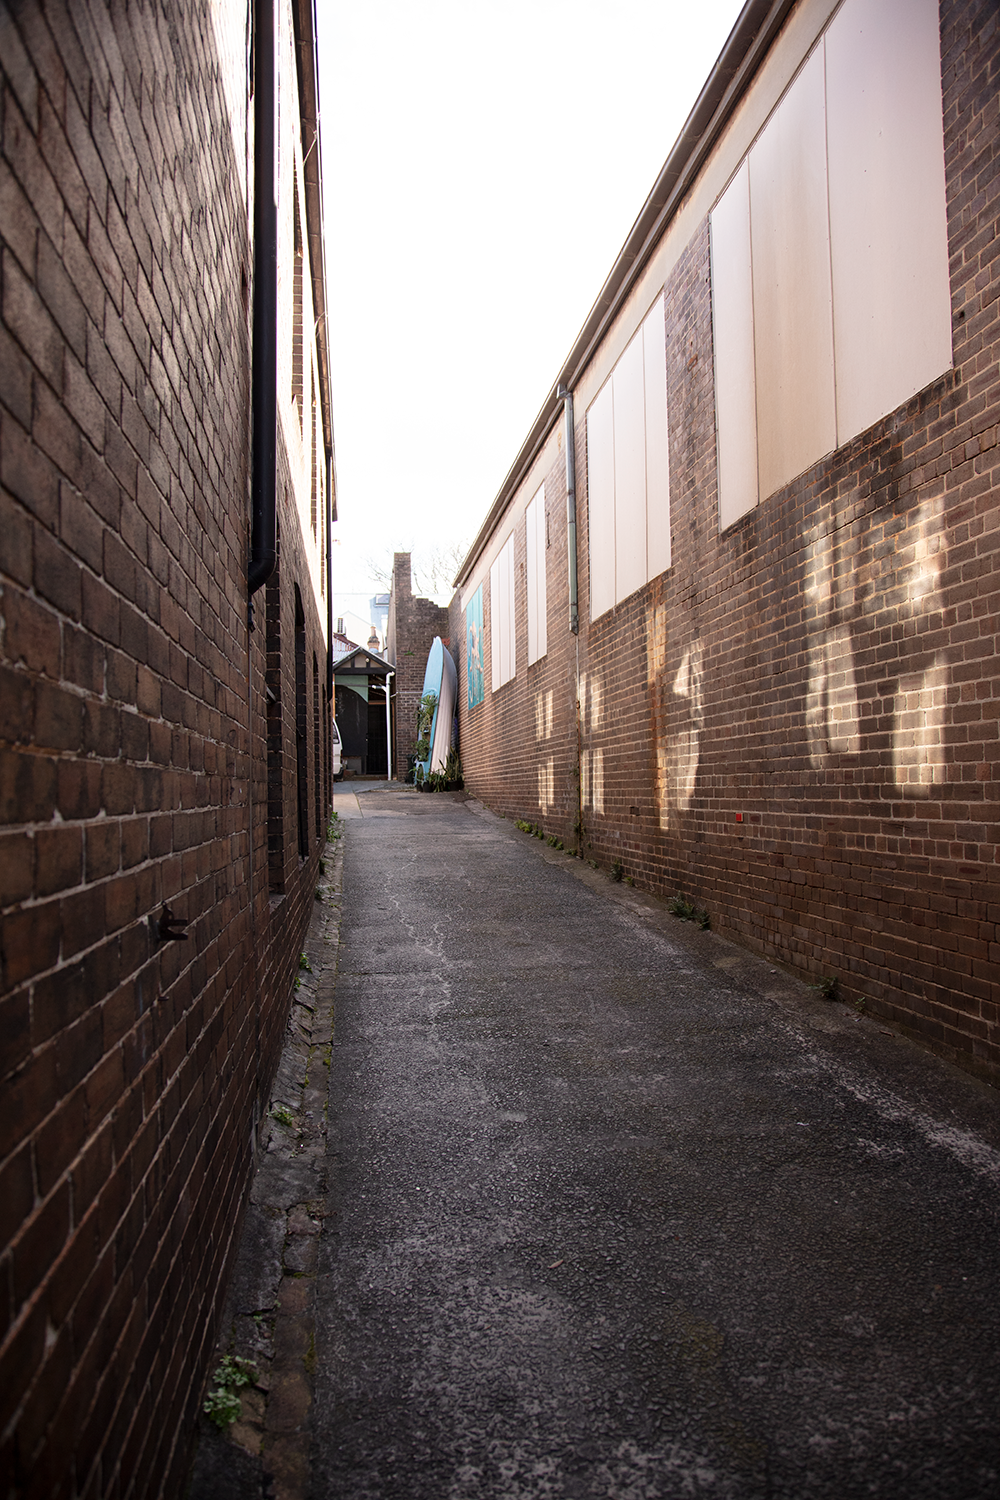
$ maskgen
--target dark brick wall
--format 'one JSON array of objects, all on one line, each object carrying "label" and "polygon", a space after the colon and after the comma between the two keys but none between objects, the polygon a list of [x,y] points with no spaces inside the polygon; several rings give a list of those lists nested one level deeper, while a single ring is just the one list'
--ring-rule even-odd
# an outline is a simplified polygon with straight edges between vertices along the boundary
[{"label": "dark brick wall", "polygon": [[[999,47],[995,7],[973,0],[942,4],[942,47],[955,370],[775,495],[721,536],[718,532],[708,231],[703,222],[668,279],[665,300],[673,554],[671,570],[589,625],[585,413],[577,411],[581,632],[577,649],[566,625],[564,467],[552,436],[523,494],[544,479],[552,534],[548,580],[549,653],[525,671],[524,522],[516,526],[518,676],[493,695],[489,685],[489,580],[484,583],[487,701],[469,714],[462,678],[461,731],[467,785],[498,811],[531,819],[574,844],[576,777],[596,751],[604,756],[604,807],[583,809],[583,854],[608,868],[617,859],[640,886],[666,893],[683,890],[708,909],[715,929],[812,976],[835,976],[842,993],[987,1076],[1000,1077],[997,825],[1000,812],[1000,670],[997,659],[1000,553],[997,426],[1000,411],[997,222],[1000,193]],[[894,758],[895,728],[928,713],[943,748],[941,772],[916,790],[902,782]],[[554,696],[554,739],[542,747],[534,733],[534,705],[549,690]],[[553,757],[555,802],[542,812],[536,774]],[[846,659],[853,669],[858,712],[847,712]],[[932,753],[915,747],[912,762],[928,776]]]},{"label": "dark brick wall", "polygon": [[396,670],[392,685],[395,776],[403,780],[407,769],[407,756],[413,752],[417,740],[416,721],[429,651],[435,637],[440,636],[448,646],[449,609],[412,594],[410,553],[395,553],[390,597],[386,655]]},{"label": "dark brick wall", "polygon": [[[242,161],[235,159],[210,15],[196,3],[125,7],[55,1],[0,9],[0,798],[0,1465],[5,1496],[178,1496],[252,1155],[286,1020],[294,963],[311,904],[320,829],[310,794],[310,858],[273,852],[284,893],[269,889],[264,592],[257,596],[258,630],[247,632],[250,249]],[[291,644],[296,580],[303,591],[309,661],[324,651],[286,455],[280,454],[281,574],[269,599]],[[285,711],[273,730],[294,765],[293,662],[287,649],[273,667]],[[187,926],[187,941],[158,944],[148,922],[165,902]],[[284,828],[295,828],[294,786],[284,786]]]}]

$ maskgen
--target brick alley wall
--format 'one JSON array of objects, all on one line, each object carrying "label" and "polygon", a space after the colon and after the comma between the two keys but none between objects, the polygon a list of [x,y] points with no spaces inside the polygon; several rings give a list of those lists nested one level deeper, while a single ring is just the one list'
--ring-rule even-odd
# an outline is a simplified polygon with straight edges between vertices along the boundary
[{"label": "brick alley wall", "polygon": [[[309,697],[307,858],[295,848],[296,786],[289,776],[279,799],[291,840],[269,880],[265,591],[257,596],[257,630],[247,633],[252,254],[245,155],[248,65],[245,9],[235,5],[116,6],[54,2],[0,9],[0,807],[0,1464],[4,1496],[179,1496],[254,1147],[287,1015],[294,963],[310,911],[327,794],[316,805],[315,698]],[[296,503],[297,465],[280,444],[281,559],[275,597],[282,641],[277,680],[284,711],[272,737],[288,768],[295,765],[295,586],[300,588],[307,665],[325,664],[322,626]],[[158,942],[153,926],[164,903],[186,927],[186,941]]]},{"label": "brick alley wall", "polygon": [[[461,734],[467,785],[495,810],[539,824],[607,869],[617,868],[647,890],[685,893],[709,911],[713,928],[815,979],[834,978],[842,995],[988,1077],[1000,1079],[1000,886],[997,844],[1000,803],[998,620],[1000,616],[1000,379],[1000,276],[996,233],[1000,195],[1000,41],[994,8],[974,0],[944,0],[940,9],[954,365],[950,372],[719,533],[708,217],[691,224],[685,247],[670,259],[663,292],[670,451],[671,567],[592,622],[589,608],[586,399],[576,409],[581,631],[577,642],[567,628],[564,464],[554,425],[462,589],[462,606],[484,588],[485,702],[469,710],[465,671],[460,682]],[[541,663],[525,667],[524,504],[544,481],[548,516],[548,653]],[[491,693],[490,562],[514,528],[517,675]],[[618,319],[633,329],[659,290],[651,270]],[[621,349],[629,334],[612,325],[606,341]]]}]

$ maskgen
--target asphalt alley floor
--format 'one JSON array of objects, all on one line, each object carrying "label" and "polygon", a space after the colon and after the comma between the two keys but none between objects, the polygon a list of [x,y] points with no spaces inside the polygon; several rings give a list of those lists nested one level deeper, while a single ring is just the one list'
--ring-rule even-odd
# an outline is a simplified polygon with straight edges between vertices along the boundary
[{"label": "asphalt alley floor", "polygon": [[[693,1495],[758,1500],[993,1500],[1000,1491],[1000,1130],[996,1092],[719,937],[672,918],[664,906],[516,830],[472,801],[384,785],[338,792],[338,858],[310,937],[310,1007],[289,1034],[296,1061],[278,1081],[298,1131],[274,1128],[255,1195],[229,1309],[223,1345],[257,1357],[261,1377],[228,1441],[203,1440],[192,1500],[236,1494],[319,1500],[672,1500]],[[328,1111],[316,1111],[328,1061]]]}]

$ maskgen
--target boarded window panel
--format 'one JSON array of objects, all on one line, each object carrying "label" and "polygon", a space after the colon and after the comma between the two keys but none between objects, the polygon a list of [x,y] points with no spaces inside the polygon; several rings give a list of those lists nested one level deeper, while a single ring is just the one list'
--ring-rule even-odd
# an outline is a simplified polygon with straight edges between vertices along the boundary
[{"label": "boarded window panel", "polygon": [[535,587],[537,615],[537,649],[539,658],[547,653],[547,542],[544,486],[536,497],[537,515],[536,557],[537,561]]},{"label": "boarded window panel", "polygon": [[847,0],[826,33],[830,213],[837,372],[838,443],[843,444],[945,372],[952,364],[950,294],[942,127],[938,0]]},{"label": "boarded window panel", "polygon": [[501,585],[504,599],[503,622],[505,627],[502,639],[501,669],[503,682],[510,680],[515,675],[515,648],[514,583],[513,550],[513,535],[510,535],[501,555]]},{"label": "boarded window panel", "polygon": [[670,568],[670,543],[669,465],[665,349],[664,303],[660,297],[645,321],[642,332],[643,342],[645,399],[647,538],[647,577],[651,579]]},{"label": "boarded window panel", "polygon": [[546,653],[545,506],[544,487],[541,487],[527,507],[526,518],[526,555],[528,660],[529,664],[541,658]]},{"label": "boarded window panel", "polygon": [[490,569],[491,631],[491,680],[493,692],[511,679],[515,672],[514,635],[515,631],[514,610],[513,534],[507,540]]},{"label": "boarded window panel", "polygon": [[765,498],[836,447],[836,425],[824,94],[824,62],[822,45],[810,57],[749,154],[759,492]]},{"label": "boarded window panel", "polygon": [[710,225],[720,530],[726,528],[758,504],[754,329],[750,233],[749,168],[745,161],[711,215]]},{"label": "boarded window panel", "polygon": [[536,499],[533,499],[527,506],[525,518],[526,562],[526,585],[527,641],[527,660],[529,665],[537,659],[537,623],[536,580],[537,560],[536,556],[537,536],[537,524],[535,514]]},{"label": "boarded window panel", "polygon": [[500,554],[498,561],[499,673],[501,685],[507,682],[511,676],[510,667],[509,574],[509,562],[508,549],[506,544]]},{"label": "boarded window panel", "polygon": [[498,690],[502,682],[501,673],[501,584],[500,579],[501,565],[499,556],[490,567],[491,657],[491,686],[493,693]]},{"label": "boarded window panel", "polygon": [[616,365],[613,376],[614,408],[615,524],[616,602],[623,599],[646,583],[645,405],[642,332],[628,346]]},{"label": "boarded window panel", "polygon": [[590,576],[590,618],[595,619],[615,604],[615,480],[612,382],[608,381],[589,409],[587,415],[587,476]]}]

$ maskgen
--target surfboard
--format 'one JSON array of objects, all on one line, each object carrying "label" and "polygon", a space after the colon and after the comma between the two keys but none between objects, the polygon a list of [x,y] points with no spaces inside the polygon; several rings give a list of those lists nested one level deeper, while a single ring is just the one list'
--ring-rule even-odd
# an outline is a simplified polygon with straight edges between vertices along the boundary
[{"label": "surfboard", "polygon": [[453,658],[440,637],[435,637],[429,653],[421,696],[431,693],[435,694],[436,704],[430,732],[430,754],[426,760],[417,763],[422,766],[425,775],[433,771],[444,772],[451,745],[457,690],[457,673]]}]

